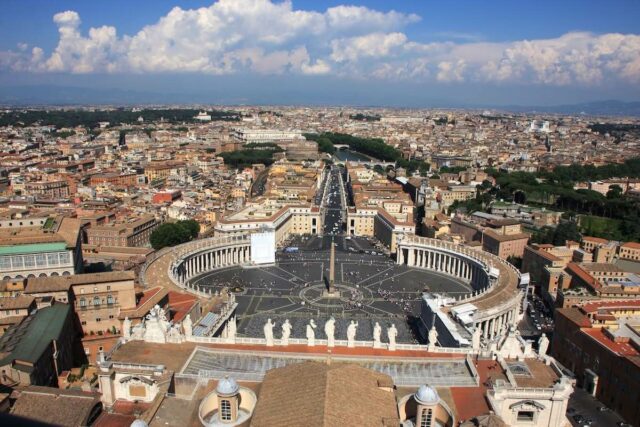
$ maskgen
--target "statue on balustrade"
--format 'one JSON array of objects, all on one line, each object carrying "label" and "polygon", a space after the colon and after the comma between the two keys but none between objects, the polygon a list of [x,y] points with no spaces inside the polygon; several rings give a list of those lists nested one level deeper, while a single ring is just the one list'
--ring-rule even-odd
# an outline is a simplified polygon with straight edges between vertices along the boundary
[{"label": "statue on balustrade", "polygon": [[291,333],[292,327],[292,326],[287,318],[281,327],[282,329],[282,333],[281,344],[285,346],[289,345],[289,338]]}]

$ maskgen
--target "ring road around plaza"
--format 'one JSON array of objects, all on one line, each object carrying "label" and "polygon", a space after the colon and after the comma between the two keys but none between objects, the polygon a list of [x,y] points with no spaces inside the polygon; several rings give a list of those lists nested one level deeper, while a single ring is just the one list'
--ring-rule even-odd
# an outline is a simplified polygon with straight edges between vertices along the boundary
[{"label": "ring road around plaza", "polygon": [[393,323],[400,329],[399,341],[413,341],[418,336],[415,327],[407,324],[408,319],[437,322],[453,335],[449,340],[440,335],[440,341],[456,347],[469,340],[459,336],[457,331],[472,331],[479,328],[485,341],[496,337],[519,317],[523,292],[519,286],[520,274],[512,265],[493,255],[461,245],[413,235],[401,235],[398,240],[398,252],[395,261],[378,253],[352,250],[352,240],[338,239],[335,266],[338,297],[327,297],[325,293],[329,267],[329,253],[325,237],[313,237],[295,253],[276,253],[271,262],[265,262],[265,256],[256,244],[254,234],[232,237],[216,237],[194,241],[163,251],[145,265],[142,281],[153,270],[153,282],[177,287],[204,297],[226,290],[233,292],[238,302],[237,314],[239,322],[238,334],[258,337],[267,318],[290,319],[293,326],[292,336],[304,335],[304,328],[310,318],[322,321],[332,316],[336,318],[339,330],[347,327],[348,320],[359,321],[358,334],[368,339],[375,323],[388,326]]}]

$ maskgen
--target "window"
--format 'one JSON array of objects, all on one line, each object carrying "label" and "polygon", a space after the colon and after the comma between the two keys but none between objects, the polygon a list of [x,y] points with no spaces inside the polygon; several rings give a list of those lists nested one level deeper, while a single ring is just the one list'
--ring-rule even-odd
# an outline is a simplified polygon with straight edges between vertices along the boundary
[{"label": "window", "polygon": [[420,427],[431,427],[432,425],[433,411],[432,409],[427,409],[422,412],[422,415],[420,423]]},{"label": "window", "polygon": [[39,266],[45,266],[46,264],[46,258],[44,254],[36,254],[35,258],[36,260],[36,265]]},{"label": "window", "polygon": [[96,318],[96,322],[99,322],[97,323],[101,322],[101,318]]},{"label": "window", "polygon": [[93,299],[93,305],[98,306],[99,306],[101,302],[100,303],[100,298],[97,296],[96,295]]},{"label": "window", "polygon": [[517,415],[517,420],[523,422],[533,422],[535,418],[535,413],[532,411],[519,411]]},{"label": "window", "polygon": [[112,295],[108,295],[107,298],[107,303],[108,305],[112,305],[114,302],[113,296]]},{"label": "window", "polygon": [[47,255],[47,261],[49,265],[58,265],[59,263],[58,253],[50,253],[48,254]]},{"label": "window", "polygon": [[221,400],[221,420],[226,421],[231,421],[232,417],[231,410],[231,405],[229,400]]},{"label": "window", "polygon": [[87,303],[85,298],[80,298],[79,304],[80,302],[80,307],[85,308],[87,304]]}]

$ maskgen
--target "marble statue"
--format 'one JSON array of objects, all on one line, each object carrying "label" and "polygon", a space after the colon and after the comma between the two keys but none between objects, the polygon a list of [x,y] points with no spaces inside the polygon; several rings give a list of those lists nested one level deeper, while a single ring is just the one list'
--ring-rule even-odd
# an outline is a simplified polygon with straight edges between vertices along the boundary
[{"label": "marble statue", "polygon": [[429,329],[428,338],[428,347],[429,351],[433,351],[437,343],[438,332],[437,331],[434,324],[430,330]]},{"label": "marble statue", "polygon": [[538,352],[541,357],[545,356],[548,350],[549,344],[549,340],[544,332],[542,334],[538,341]]},{"label": "marble statue", "polygon": [[481,328],[480,327],[476,327],[472,335],[472,346],[473,350],[477,350],[476,351],[480,349],[480,343],[482,332]]},{"label": "marble statue", "polygon": [[287,318],[281,327],[282,329],[282,333],[281,344],[285,346],[289,345],[289,338],[291,333],[292,327],[292,326]]},{"label": "marble statue", "polygon": [[350,324],[347,329],[347,333],[348,347],[352,347],[351,348],[355,347],[355,339],[357,330],[358,322],[352,320]]},{"label": "marble statue", "polygon": [[395,351],[396,349],[396,339],[398,332],[395,326],[395,324],[393,324],[387,329],[387,333],[389,341],[388,349],[391,351]]},{"label": "marble statue", "polygon": [[376,348],[381,348],[381,335],[382,329],[379,323],[377,321],[373,329],[373,347]]},{"label": "marble statue", "polygon": [[274,344],[273,327],[274,329],[275,324],[271,322],[271,321],[270,317],[265,324],[263,330],[264,328],[264,334],[266,341],[266,346],[273,346]]},{"label": "marble statue", "polygon": [[131,322],[127,315],[124,320],[123,323],[122,330],[123,328],[123,336],[125,339],[129,339],[131,336]]},{"label": "marble statue", "polygon": [[169,337],[175,340],[179,340],[182,341],[183,336],[181,332],[182,327],[180,323],[176,323],[170,327],[168,334]]},{"label": "marble statue", "polygon": [[165,343],[166,339],[171,327],[170,322],[167,320],[165,312],[160,306],[156,304],[147,315],[144,325],[144,339],[146,342],[161,343]]},{"label": "marble statue", "polygon": [[308,346],[314,346],[315,344],[315,332],[314,330],[317,326],[313,319],[311,319],[309,323],[306,327],[306,337],[308,342]]},{"label": "marble statue", "polygon": [[334,338],[335,330],[335,320],[332,315],[329,319],[325,324],[324,330],[327,337],[327,346],[330,347],[334,347],[335,345],[335,336]]},{"label": "marble statue", "polygon": [[137,340],[142,340],[144,337],[145,329],[144,318],[143,321],[132,328],[131,337],[132,339]]},{"label": "marble statue", "polygon": [[192,335],[192,328],[193,326],[190,314],[187,314],[185,318],[182,323],[182,327],[186,338],[190,338]]}]

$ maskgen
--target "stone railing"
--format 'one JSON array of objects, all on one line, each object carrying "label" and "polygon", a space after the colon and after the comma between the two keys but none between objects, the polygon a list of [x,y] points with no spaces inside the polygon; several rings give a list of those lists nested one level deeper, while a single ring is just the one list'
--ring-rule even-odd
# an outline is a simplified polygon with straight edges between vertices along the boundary
[{"label": "stone railing", "polygon": [[[230,338],[214,337],[202,337],[192,336],[186,338],[187,341],[196,343],[209,344],[228,344],[251,345],[263,346],[267,349],[286,348],[281,339],[274,339],[274,345],[267,347],[267,340],[263,338],[241,337]],[[440,347],[436,346],[431,348],[427,345],[400,343],[396,343],[395,350],[436,353],[470,355],[478,353],[471,348]],[[360,348],[374,348],[374,341],[369,341],[356,340],[353,347]],[[298,338],[289,338],[288,345],[307,345],[309,340]],[[334,347],[348,347],[348,340],[334,340]],[[315,346],[327,346],[329,341],[325,339],[314,339]],[[390,351],[395,351],[389,348],[389,343],[381,343],[381,349],[386,349]]]}]

